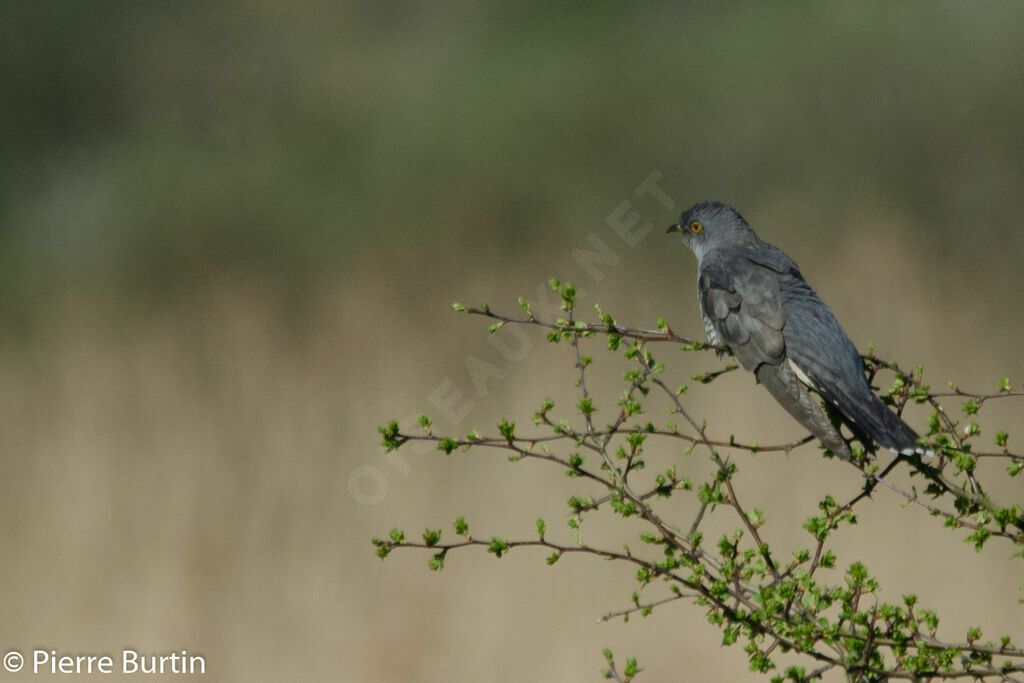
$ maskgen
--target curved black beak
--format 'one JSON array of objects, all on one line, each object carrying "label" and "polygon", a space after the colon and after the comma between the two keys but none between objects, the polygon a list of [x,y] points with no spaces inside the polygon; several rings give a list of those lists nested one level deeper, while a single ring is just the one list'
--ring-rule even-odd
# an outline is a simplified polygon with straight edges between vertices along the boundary
[{"label": "curved black beak", "polygon": [[681,223],[672,225],[667,229],[666,233],[680,232],[684,231]]}]

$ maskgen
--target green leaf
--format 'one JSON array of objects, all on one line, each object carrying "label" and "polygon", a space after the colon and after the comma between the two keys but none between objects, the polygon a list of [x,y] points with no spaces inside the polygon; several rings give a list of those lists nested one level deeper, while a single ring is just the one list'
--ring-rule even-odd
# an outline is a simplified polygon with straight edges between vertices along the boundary
[{"label": "green leaf", "polygon": [[802,682],[807,680],[807,673],[805,667],[797,666],[793,665],[786,668],[784,675],[786,679],[796,682]]},{"label": "green leaf", "polygon": [[562,306],[563,310],[570,310],[574,307],[575,303],[576,290],[574,286],[568,283],[566,283],[558,290],[563,300],[563,304]]},{"label": "green leaf", "polygon": [[626,658],[626,665],[623,672],[623,675],[627,681],[636,676],[641,670],[638,666],[636,658]]},{"label": "green leaf", "polygon": [[467,310],[463,304],[457,302],[451,303],[451,308],[455,311],[459,312],[463,312]]},{"label": "green leaf", "polygon": [[424,532],[422,537],[424,542],[427,546],[433,546],[437,544],[440,540],[442,531],[440,529],[436,530],[429,530],[429,529]]},{"label": "green leaf", "polygon": [[973,544],[976,552],[980,552],[986,542],[991,536],[991,532],[984,528],[980,528],[966,538],[965,542]]},{"label": "green leaf", "polygon": [[377,428],[382,437],[382,444],[388,453],[400,447],[407,440],[400,435],[399,426],[396,420],[391,420],[387,425],[379,426]]},{"label": "green leaf", "polygon": [[540,538],[543,539],[546,529],[546,524],[542,518],[538,518],[536,521],[536,527]]},{"label": "green leaf", "polygon": [[508,421],[503,419],[498,425],[499,432],[504,436],[507,441],[511,444],[514,438],[515,423],[509,423]]},{"label": "green leaf", "polygon": [[454,530],[457,535],[462,536],[468,536],[468,525],[464,518],[460,516],[455,521],[453,525]]},{"label": "green leaf", "polygon": [[509,551],[509,544],[507,540],[497,537],[493,537],[488,548],[488,552],[493,554],[498,558],[500,558]]},{"label": "green leaf", "polygon": [[445,437],[438,442],[437,450],[440,450],[444,452],[449,455],[453,452],[458,445],[456,441],[455,441],[449,437]]},{"label": "green leaf", "polygon": [[567,502],[570,508],[572,508],[574,512],[579,512],[585,509],[589,509],[593,507],[595,502],[593,497],[589,496],[571,496]]},{"label": "green leaf", "polygon": [[848,576],[858,584],[863,584],[868,578],[868,571],[865,565],[859,562],[854,562],[848,570]]},{"label": "green leaf", "polygon": [[953,455],[954,464],[959,472],[973,472],[977,464],[977,459],[969,454],[962,452],[955,452]]},{"label": "green leaf", "polygon": [[698,500],[703,503],[708,504],[715,504],[724,502],[725,497],[721,490],[719,483],[717,482],[712,486],[706,483],[702,483],[698,490]]},{"label": "green leaf", "polygon": [[926,625],[930,632],[934,633],[937,629],[939,623],[939,619],[936,613],[931,610],[924,609],[916,611],[916,613],[918,620]]},{"label": "green leaf", "polygon": [[439,553],[434,555],[429,559],[428,564],[429,568],[433,571],[441,571],[444,567],[445,553]]},{"label": "green leaf", "polygon": [[389,542],[379,538],[373,538],[372,543],[376,548],[375,554],[382,559],[386,557],[390,554],[391,550]]},{"label": "green leaf", "polygon": [[640,446],[643,444],[647,437],[643,432],[630,432],[627,436],[627,443],[631,446],[631,451],[636,452],[641,451]]},{"label": "green leaf", "polygon": [[589,417],[597,410],[594,407],[592,399],[588,397],[580,398],[577,403],[577,407],[582,414]]}]

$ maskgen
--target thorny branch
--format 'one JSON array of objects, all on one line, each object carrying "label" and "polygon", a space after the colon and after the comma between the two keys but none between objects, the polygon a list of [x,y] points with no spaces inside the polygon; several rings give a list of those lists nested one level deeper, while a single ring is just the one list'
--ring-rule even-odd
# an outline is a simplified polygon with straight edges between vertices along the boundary
[{"label": "thorny branch", "polygon": [[[965,643],[937,640],[938,618],[928,610],[915,609],[916,597],[904,596],[905,607],[860,603],[879,588],[859,563],[850,566],[843,585],[828,586],[815,579],[818,568],[835,568],[837,558],[825,545],[832,532],[856,521],[853,510],[880,486],[944,519],[947,526],[974,531],[968,538],[979,551],[992,536],[1024,547],[1024,512],[1020,506],[1000,507],[985,494],[974,471],[978,458],[1006,458],[1011,476],[1023,469],[1024,456],[1009,452],[1005,433],[996,436],[1001,452],[974,453],[972,440],[981,431],[972,422],[963,430],[944,408],[942,399],[966,399],[964,412],[970,417],[986,402],[1024,395],[1004,380],[998,393],[972,393],[950,384],[950,391],[936,392],[923,383],[920,366],[912,374],[872,354],[862,357],[871,382],[883,371],[895,375],[886,399],[900,412],[911,401],[934,409],[927,440],[937,457],[896,456],[884,464],[867,443],[849,463],[866,479],[862,490],[842,505],[827,496],[819,505],[822,513],[804,524],[815,539],[814,551],[797,551],[791,561],[779,564],[762,538],[763,512],[743,507],[732,484],[738,468],[721,451],[788,452],[815,441],[810,435],[788,443],[765,446],[711,438],[683,401],[685,388],[669,389],[649,345],[666,342],[680,344],[686,351],[714,350],[720,357],[729,350],[678,335],[660,320],[658,330],[621,326],[596,306],[601,322],[576,320],[574,289],[552,283],[561,294],[566,317],[550,321],[539,320],[521,299],[527,317],[515,318],[493,313],[487,306],[454,308],[493,319],[492,334],[507,324],[532,325],[548,330],[548,341],[568,341],[573,351],[580,399],[576,407],[585,420],[582,432],[571,426],[569,419],[553,420],[554,403],[546,400],[533,422],[549,430],[546,435],[520,436],[507,421],[499,425],[502,436],[486,437],[472,431],[461,440],[432,434],[429,418],[421,417],[422,434],[405,433],[393,422],[380,429],[389,450],[411,441],[433,441],[443,452],[482,447],[511,451],[516,459],[534,459],[556,465],[566,473],[601,487],[605,495],[570,498],[570,527],[578,530],[586,515],[610,507],[618,515],[644,520],[655,533],[640,534],[644,544],[661,548],[660,560],[625,548],[621,552],[589,546],[576,531],[573,546],[547,541],[542,520],[538,520],[538,540],[474,540],[461,517],[455,526],[463,541],[440,544],[440,531],[424,534],[424,543],[410,542],[396,529],[388,539],[374,539],[381,558],[397,548],[432,549],[432,568],[439,569],[450,550],[482,545],[499,557],[513,547],[544,547],[553,551],[549,564],[570,553],[589,554],[635,565],[641,590],[658,578],[668,583],[671,595],[642,602],[634,592],[633,606],[606,614],[601,620],[651,613],[654,609],[684,598],[696,600],[723,631],[726,645],[744,637],[752,670],[768,671],[776,666],[769,657],[777,650],[800,653],[821,664],[810,672],[794,666],[773,680],[814,680],[833,667],[845,670],[850,680],[970,678],[1012,680],[1011,675],[1024,672],[1024,652],[1004,637],[1001,646],[979,642],[980,633],[969,632]],[[706,449],[715,468],[712,478],[697,487],[699,507],[686,534],[664,520],[655,509],[656,500],[696,488],[672,466],[646,483],[631,480],[631,475],[644,469],[643,444],[648,438],[681,441],[688,455],[697,447]],[[602,429],[593,424],[594,403],[587,385],[587,369],[593,360],[582,351],[581,339],[604,336],[610,349],[621,349],[638,367],[624,376],[628,383],[615,418]],[[732,509],[742,529],[718,542],[717,553],[703,545],[702,521],[718,508]],[[667,415],[680,415],[691,431],[636,420],[652,387],[668,401]],[[886,477],[901,464],[930,482],[924,494],[896,485]],[[629,681],[637,668],[632,660],[629,675],[621,675],[607,651],[607,677]],[[692,376],[704,385],[735,369],[734,365]],[[562,445],[598,456],[598,467],[586,466],[584,456],[560,453]],[[939,505],[947,496],[952,499],[952,509]],[[992,664],[995,656],[1008,658],[1002,665]]]}]

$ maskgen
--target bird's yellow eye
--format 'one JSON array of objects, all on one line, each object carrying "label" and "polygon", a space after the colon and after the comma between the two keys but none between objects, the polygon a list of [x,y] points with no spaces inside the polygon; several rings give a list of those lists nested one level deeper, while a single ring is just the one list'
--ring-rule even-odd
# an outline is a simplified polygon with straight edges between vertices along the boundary
[{"label": "bird's yellow eye", "polygon": [[693,233],[700,233],[703,228],[702,224],[696,221],[690,223],[689,227]]}]

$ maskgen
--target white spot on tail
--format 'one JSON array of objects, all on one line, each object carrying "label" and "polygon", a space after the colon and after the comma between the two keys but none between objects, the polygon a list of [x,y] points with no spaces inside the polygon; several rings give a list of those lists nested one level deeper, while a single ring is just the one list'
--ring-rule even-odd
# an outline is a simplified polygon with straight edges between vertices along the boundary
[{"label": "white spot on tail", "polygon": [[898,451],[895,449],[890,448],[889,450],[898,455],[903,455],[908,456],[916,453],[930,458],[934,457],[935,454],[933,450],[920,447],[916,447],[914,448],[905,448]]}]

